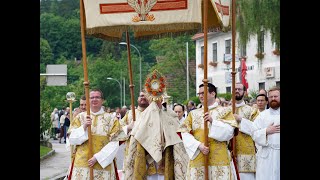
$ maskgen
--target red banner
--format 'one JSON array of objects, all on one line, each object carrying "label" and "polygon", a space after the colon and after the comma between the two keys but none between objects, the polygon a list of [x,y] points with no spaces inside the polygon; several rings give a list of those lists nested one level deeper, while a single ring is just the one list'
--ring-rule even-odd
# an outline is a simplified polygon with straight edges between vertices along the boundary
[{"label": "red banner", "polygon": [[241,81],[244,86],[248,89],[249,87],[248,82],[246,78],[247,72],[246,60],[244,59],[245,58],[241,59]]}]

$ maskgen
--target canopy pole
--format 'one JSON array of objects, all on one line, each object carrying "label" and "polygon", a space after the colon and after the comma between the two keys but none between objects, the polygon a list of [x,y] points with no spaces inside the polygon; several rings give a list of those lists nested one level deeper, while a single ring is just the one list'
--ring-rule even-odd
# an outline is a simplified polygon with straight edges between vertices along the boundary
[{"label": "canopy pole", "polygon": [[[89,86],[88,75],[87,66],[86,49],[85,32],[86,22],[84,8],[83,0],[80,0],[80,16],[81,32],[82,50],[82,57],[84,76],[84,83],[83,83],[85,87],[86,105],[87,116],[88,115],[90,115],[90,110],[89,91]],[[89,147],[88,154],[88,158],[91,158],[92,156],[92,141],[91,130],[91,126],[90,124],[87,128],[88,132],[88,149]],[[90,180],[93,180],[93,167],[90,167]]]},{"label": "canopy pole", "polygon": [[[232,40],[232,80],[232,111],[234,115],[235,113],[235,77],[236,73],[235,68],[235,51],[236,47],[235,43],[236,39],[236,0],[232,0]],[[238,133],[238,129],[236,128],[234,133],[234,137],[232,139],[232,147],[231,145],[232,150],[231,155],[233,156],[233,160],[236,172],[237,179],[240,180],[240,178],[237,165],[236,150],[235,146],[236,144],[236,136]]]},{"label": "canopy pole", "polygon": [[135,121],[135,113],[134,96],[134,87],[132,73],[131,59],[130,46],[130,42],[129,33],[130,32],[126,31],[126,40],[127,44],[128,64],[129,73],[130,83],[129,88],[130,86],[131,102],[131,106],[133,121]]},{"label": "canopy pole", "polygon": [[[208,0],[204,0],[204,18],[203,23],[204,41],[204,77],[203,81],[204,87],[204,105],[203,103],[204,109],[204,113],[208,112],[208,104],[207,100],[208,94],[208,88],[207,69],[207,42],[208,26],[207,28],[208,20]],[[204,144],[207,148],[209,146],[208,143],[208,122],[204,121]],[[208,169],[209,153],[206,155],[204,155],[204,160],[205,172],[204,170],[205,176],[205,180],[207,180],[209,179],[208,174]]]}]

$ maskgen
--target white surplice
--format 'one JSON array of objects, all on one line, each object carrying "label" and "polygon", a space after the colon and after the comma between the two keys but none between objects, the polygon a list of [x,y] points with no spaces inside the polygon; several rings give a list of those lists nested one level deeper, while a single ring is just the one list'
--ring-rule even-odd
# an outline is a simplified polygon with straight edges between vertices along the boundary
[{"label": "white surplice", "polygon": [[[104,168],[108,165],[112,163],[119,149],[119,142],[117,141],[113,141],[115,142],[110,142],[103,147],[98,153],[94,154],[94,156],[97,160],[100,165]],[[87,128],[85,131],[82,125],[78,128],[74,129],[70,135],[69,140],[70,145],[80,145],[82,144],[89,139],[88,137],[88,133]],[[102,110],[100,110],[100,111],[96,113],[92,112],[90,113],[94,115],[101,114],[102,114]]]},{"label": "white surplice", "polygon": [[[97,112],[89,112],[92,119],[91,131],[92,141],[92,155],[96,158],[97,162],[93,167],[93,176],[96,178],[112,179],[115,180],[116,178],[115,166],[113,162],[119,148],[120,132],[120,125],[118,119],[114,118],[111,114],[106,112],[102,108]],[[86,112],[82,112],[76,116],[71,125],[70,131],[69,140],[70,145],[75,145],[77,150],[76,150],[74,162],[73,171],[71,179],[80,179],[85,180],[90,178],[89,173],[90,168],[88,166],[87,160],[93,157],[88,157],[88,128],[84,131],[83,124],[85,123],[87,114]]]},{"label": "white surplice", "polygon": [[257,152],[256,180],[280,180],[280,133],[276,133],[267,135],[266,132],[267,127],[274,123],[274,125],[280,124],[280,107],[276,110],[270,108],[260,113],[257,117],[253,123],[254,130],[252,136],[253,140],[262,148]]}]

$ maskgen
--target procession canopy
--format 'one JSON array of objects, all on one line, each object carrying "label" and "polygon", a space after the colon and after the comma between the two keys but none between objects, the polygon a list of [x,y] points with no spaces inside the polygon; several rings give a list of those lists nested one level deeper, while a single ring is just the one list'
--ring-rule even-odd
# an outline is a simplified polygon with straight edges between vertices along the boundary
[{"label": "procession canopy", "polygon": [[[196,33],[202,31],[203,7],[203,0],[84,0],[86,23],[86,34],[94,36],[99,38],[116,41],[121,39],[124,31],[134,31],[134,38],[159,37],[185,33]],[[208,29],[224,29],[224,26],[229,27],[229,10],[230,0],[210,0],[208,18]]]}]

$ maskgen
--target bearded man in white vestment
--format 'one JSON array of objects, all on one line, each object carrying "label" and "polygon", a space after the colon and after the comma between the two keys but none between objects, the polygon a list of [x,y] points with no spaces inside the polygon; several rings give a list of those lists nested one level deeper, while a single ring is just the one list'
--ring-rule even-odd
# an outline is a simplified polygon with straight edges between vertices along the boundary
[{"label": "bearded man in white vestment", "polygon": [[164,76],[156,70],[155,70],[147,76],[145,83],[145,91],[146,99],[148,100],[149,104],[137,117],[135,121],[130,122],[127,128],[128,141],[126,143],[127,148],[125,162],[124,161],[125,176],[124,180],[171,180],[175,179],[184,180],[187,168],[188,158],[183,146],[183,143],[178,133],[176,132],[179,127],[178,115],[169,108],[167,108],[165,99],[167,99],[166,90],[166,80]]},{"label": "bearded man in white vestment", "polygon": [[[269,98],[268,96],[269,102],[269,108],[260,113],[256,118],[252,125],[253,130],[252,137],[255,142],[261,147],[256,155],[257,159],[256,176],[256,180],[280,180],[280,88],[275,87],[268,90]],[[242,121],[242,125],[246,122],[249,127],[252,122],[246,121]]]}]

